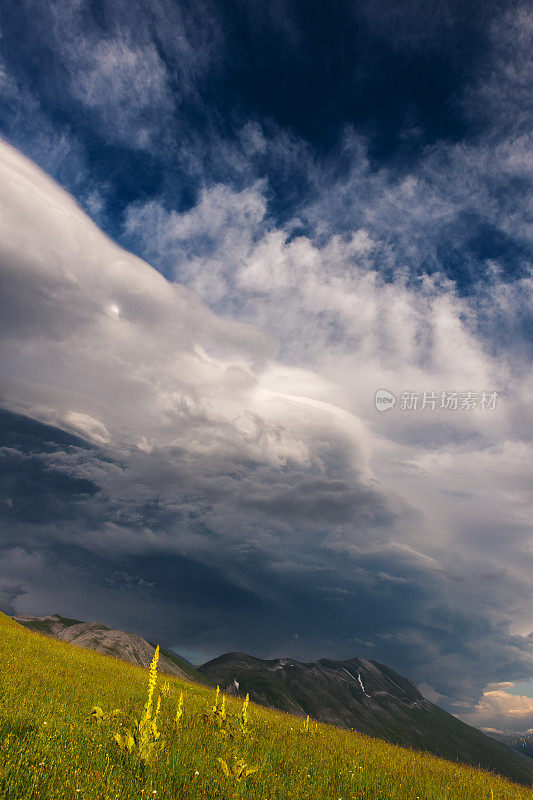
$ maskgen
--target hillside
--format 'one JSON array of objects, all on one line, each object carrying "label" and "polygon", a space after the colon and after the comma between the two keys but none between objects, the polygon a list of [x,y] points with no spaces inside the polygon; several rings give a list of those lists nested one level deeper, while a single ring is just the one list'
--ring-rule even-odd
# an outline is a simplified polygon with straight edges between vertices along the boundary
[{"label": "hillside", "polygon": [[467,725],[424,698],[413,683],[382,664],[362,658],[339,661],[322,659],[316,663],[304,663],[289,659],[263,660],[241,653],[229,653],[213,660],[198,669],[230,693],[249,694],[254,701],[291,713],[310,716],[320,722],[333,724],[457,761],[478,765],[521,780],[527,775],[533,781],[533,766],[478,730]]},{"label": "hillside", "polygon": [[[228,800],[239,797],[251,800],[324,800],[415,800],[526,800],[532,796],[531,790],[486,772],[408,750],[358,734],[319,724],[307,726],[298,718],[251,704],[245,730],[239,729],[242,701],[227,697],[227,720],[215,725],[213,690],[166,675],[155,689],[163,693],[159,726],[164,747],[158,745],[148,763],[119,749],[112,733],[122,731],[131,713],[139,717],[147,696],[147,670],[33,632],[0,614],[0,636],[3,666],[0,677],[0,796],[5,800],[73,800],[82,796],[91,800],[128,800],[151,796],[159,800]],[[184,713],[177,727],[174,720],[181,690],[184,696]],[[89,714],[95,704],[103,710],[102,720]],[[248,765],[237,781],[241,763]],[[218,759],[231,766],[226,773]]]},{"label": "hillside", "polygon": [[[341,662],[323,659],[316,663],[304,663],[289,659],[262,660],[242,653],[227,653],[196,669],[169,651],[161,649],[158,668],[160,672],[214,687],[219,684],[226,693],[243,697],[248,693],[253,701],[279,710],[350,729],[400,745],[431,753],[451,760],[483,767],[518,781],[533,780],[533,765],[511,751],[506,742],[497,742],[475,729],[461,722],[424,698],[412,682],[379,663],[356,658]],[[138,635],[109,628],[99,622],[84,622],[54,614],[41,617],[26,615],[14,618],[17,622],[37,632],[144,667],[148,668],[156,647]]]},{"label": "hillside", "polygon": [[[155,646],[138,635],[110,628],[98,622],[85,622],[64,617],[58,614],[41,617],[27,615],[13,617],[17,622],[30,629],[72,644],[118,658],[139,666],[148,667],[154,655]],[[208,676],[203,675],[178,656],[167,650],[161,650],[159,662],[159,671],[166,674],[173,675],[208,685],[214,685]]]}]

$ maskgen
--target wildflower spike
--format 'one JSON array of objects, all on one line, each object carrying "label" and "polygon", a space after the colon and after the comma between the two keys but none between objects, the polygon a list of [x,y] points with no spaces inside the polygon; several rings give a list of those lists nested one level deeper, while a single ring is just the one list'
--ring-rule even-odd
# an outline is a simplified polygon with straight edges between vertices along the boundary
[{"label": "wildflower spike", "polygon": [[183,691],[180,691],[180,694],[176,713],[175,720],[176,726],[179,726],[181,718],[182,718],[183,714]]}]

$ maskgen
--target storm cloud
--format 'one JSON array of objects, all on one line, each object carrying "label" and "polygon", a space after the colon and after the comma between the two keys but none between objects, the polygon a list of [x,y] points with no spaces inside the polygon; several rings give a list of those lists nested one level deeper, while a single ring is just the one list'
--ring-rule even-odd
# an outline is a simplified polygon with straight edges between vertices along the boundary
[{"label": "storm cloud", "polygon": [[[0,143],[1,523],[0,603],[8,611],[64,614],[134,630],[201,659],[231,649],[304,658],[366,656],[387,663],[420,683],[447,708],[480,725],[492,714],[500,727],[515,707],[486,685],[527,680],[533,668],[531,589],[531,232],[526,213],[529,162],[528,105],[523,95],[532,19],[524,7],[451,3],[430,16],[410,1],[385,12],[374,3],[338,4],[338,18],[313,21],[301,3],[274,4],[269,13],[250,2],[232,20],[218,4],[160,2],[137,6],[135,27],[129,4],[108,0],[97,15],[89,2],[9,5],[2,19],[0,95],[4,141]],[[498,393],[492,410],[440,409],[441,393]],[[436,408],[401,409],[402,392],[435,393]],[[373,403],[378,388],[395,393],[396,408],[381,414]],[[316,24],[329,32],[334,48],[312,38]]]}]

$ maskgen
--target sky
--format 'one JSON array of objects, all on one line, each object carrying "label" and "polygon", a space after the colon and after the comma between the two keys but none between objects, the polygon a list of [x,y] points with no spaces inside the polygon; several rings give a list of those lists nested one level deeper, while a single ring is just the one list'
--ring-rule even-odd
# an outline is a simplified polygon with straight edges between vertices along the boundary
[{"label": "sky", "polygon": [[[237,649],[262,657],[374,658],[416,681],[429,698],[478,727],[523,731],[533,728],[532,487],[533,309],[530,206],[531,154],[531,61],[533,15],[525,2],[465,0],[247,1],[6,0],[0,16],[0,426],[0,608],[7,613],[61,614],[137,632],[200,661]],[[393,403],[375,403],[378,390]]]}]

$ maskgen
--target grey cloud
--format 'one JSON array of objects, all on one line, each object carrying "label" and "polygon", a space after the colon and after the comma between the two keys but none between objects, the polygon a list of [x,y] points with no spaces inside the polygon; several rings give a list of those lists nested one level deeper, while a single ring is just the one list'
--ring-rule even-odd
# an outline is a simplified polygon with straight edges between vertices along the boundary
[{"label": "grey cloud", "polygon": [[[339,529],[323,518],[309,519],[303,500],[301,515],[288,520],[283,507],[276,522],[275,508],[259,509],[247,502],[251,480],[235,481],[228,492],[228,477],[218,476],[224,486],[198,475],[201,464],[188,462],[188,481],[174,459],[162,471],[158,452],[156,474],[128,457],[127,464],[114,464],[92,448],[81,450],[72,438],[37,423],[7,418],[3,436],[15,426],[14,438],[43,464],[41,468],[78,478],[99,477],[102,485],[90,504],[78,505],[67,493],[62,500],[70,515],[58,513],[62,495],[56,495],[56,508],[43,508],[39,520],[18,517],[14,508],[7,508],[2,536],[3,562],[8,575],[17,575],[26,594],[20,596],[16,607],[52,611],[60,605],[74,615],[95,617],[157,637],[166,643],[183,644],[206,653],[228,648],[247,649],[268,656],[283,651],[309,659],[326,651],[344,655],[375,650],[382,659],[420,680],[431,676],[448,698],[471,703],[486,681],[526,676],[528,667],[526,640],[507,635],[497,603],[493,620],[487,619],[486,608],[479,608],[479,591],[489,587],[496,601],[499,577],[492,574],[484,584],[470,563],[455,564],[455,571],[406,547],[387,546],[389,525],[361,529],[359,517]],[[348,532],[359,547],[347,557],[346,548]],[[134,623],[130,608],[143,606]],[[265,484],[265,472],[254,488],[257,493]],[[20,487],[13,485],[14,496],[25,499]],[[476,663],[483,652],[483,671]],[[42,478],[33,472],[38,487]],[[165,471],[169,482],[160,481]]]},{"label": "grey cloud", "polygon": [[22,598],[25,593],[23,586],[19,584],[0,583],[0,612],[9,615],[16,615],[16,601]]},{"label": "grey cloud", "polygon": [[303,477],[294,481],[294,477],[289,483],[284,475],[285,481],[280,486],[264,482],[250,492],[245,491],[244,507],[259,509],[283,518],[300,522],[309,521],[329,523],[339,523],[345,521],[353,521],[357,523],[384,524],[392,522],[393,516],[388,509],[381,494],[370,488],[350,485],[347,481],[327,479],[320,477]]}]

